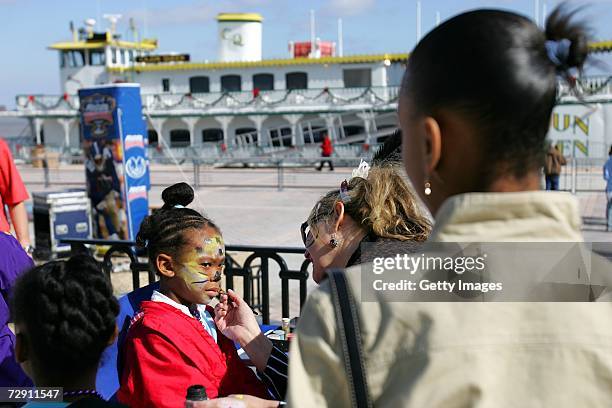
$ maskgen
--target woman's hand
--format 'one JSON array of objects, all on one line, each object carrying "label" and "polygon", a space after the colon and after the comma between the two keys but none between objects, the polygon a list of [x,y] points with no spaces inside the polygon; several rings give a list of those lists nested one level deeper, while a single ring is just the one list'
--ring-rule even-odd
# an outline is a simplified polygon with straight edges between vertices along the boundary
[{"label": "woman's hand", "polygon": [[268,360],[272,350],[272,342],[264,336],[255,318],[252,310],[246,302],[231,289],[225,294],[221,295],[220,301],[215,308],[215,321],[217,328],[224,335],[230,339],[239,343],[245,351],[257,369],[263,372],[267,365]]},{"label": "woman's hand", "polygon": [[220,301],[215,308],[215,322],[219,330],[227,337],[234,341],[238,342],[243,347],[250,342],[261,333],[259,326],[255,318],[252,310],[245,301],[231,289],[225,294],[221,295]]}]

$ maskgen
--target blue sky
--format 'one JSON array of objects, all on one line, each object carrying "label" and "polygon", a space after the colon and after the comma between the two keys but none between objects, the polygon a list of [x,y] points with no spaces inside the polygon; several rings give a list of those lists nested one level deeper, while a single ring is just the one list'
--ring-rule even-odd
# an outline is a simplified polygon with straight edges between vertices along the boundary
[{"label": "blue sky", "polygon": [[[4,62],[0,71],[0,105],[13,106],[15,94],[60,94],[57,54],[45,48],[53,42],[70,39],[69,24],[71,20],[79,27],[86,18],[96,18],[105,13],[118,13],[124,16],[118,25],[118,31],[126,35],[129,16],[133,17],[143,35],[146,15],[148,36],[159,38],[160,52],[188,52],[194,60],[214,60],[217,56],[215,15],[220,12],[258,12],[264,16],[263,39],[264,58],[287,56],[287,41],[309,39],[309,9],[315,9],[317,19],[317,37],[337,41],[337,18],[343,18],[345,54],[388,52],[407,52],[414,46],[416,38],[416,24],[415,20],[416,0],[153,0],[0,0],[0,53]],[[440,12],[442,20],[469,9],[488,7],[505,8],[533,17],[535,0],[422,0],[422,29],[424,34],[435,25],[436,12]],[[597,38],[612,40],[612,0],[592,0],[583,16],[589,19]],[[547,0],[547,6],[550,11],[558,1]],[[541,7],[545,0],[538,0]]]}]

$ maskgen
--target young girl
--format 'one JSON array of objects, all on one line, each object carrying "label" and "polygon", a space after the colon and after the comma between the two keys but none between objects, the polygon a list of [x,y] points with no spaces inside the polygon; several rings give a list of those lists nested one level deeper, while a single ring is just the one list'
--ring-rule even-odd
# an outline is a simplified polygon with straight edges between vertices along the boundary
[{"label": "young girl", "polygon": [[124,365],[121,375],[121,387],[118,393],[119,400],[132,407],[180,407],[184,405],[186,390],[190,385],[199,384],[205,386],[209,399],[236,393],[254,395],[265,398],[269,396],[265,387],[250,369],[244,365],[238,356],[234,344],[217,330],[212,315],[213,309],[207,305],[220,291],[219,283],[225,262],[225,247],[219,228],[211,221],[196,211],[184,207],[193,201],[194,192],[186,183],[179,183],[168,188],[162,192],[163,207],[144,219],[137,237],[138,244],[147,248],[151,266],[161,278],[159,291],[154,291],[151,301],[141,303],[141,311],[134,318],[126,339],[123,353]]},{"label": "young girl", "polygon": [[53,261],[26,272],[17,282],[13,290],[12,305],[12,315],[15,323],[16,339],[15,353],[17,360],[26,373],[33,379],[36,387],[63,387],[63,395],[58,395],[64,402],[29,402],[25,407],[116,407],[120,405],[104,401],[95,388],[97,371],[103,351],[116,337],[116,319],[119,307],[108,278],[94,259],[88,256],[75,256],[66,261]]}]

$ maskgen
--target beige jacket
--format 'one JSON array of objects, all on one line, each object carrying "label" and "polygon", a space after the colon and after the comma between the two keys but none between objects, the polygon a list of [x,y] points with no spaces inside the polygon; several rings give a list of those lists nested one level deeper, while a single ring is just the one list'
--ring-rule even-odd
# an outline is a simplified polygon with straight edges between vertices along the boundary
[{"label": "beige jacket", "polygon": [[[431,408],[480,407],[612,407],[612,303],[388,303],[381,301],[361,303],[359,311],[370,393],[375,406]],[[469,194],[451,198],[440,209],[431,239],[439,241],[575,241],[581,239],[579,211],[575,200],[570,194],[547,192],[503,193]],[[324,283],[311,294],[303,310],[290,354],[288,404],[297,407],[350,407],[348,387],[328,283]],[[347,270],[353,292],[360,296],[360,267]]]},{"label": "beige jacket", "polygon": [[548,151],[545,158],[545,162],[544,169],[545,175],[557,175],[561,174],[561,167],[567,164],[567,160],[559,150],[553,146],[551,146]]}]

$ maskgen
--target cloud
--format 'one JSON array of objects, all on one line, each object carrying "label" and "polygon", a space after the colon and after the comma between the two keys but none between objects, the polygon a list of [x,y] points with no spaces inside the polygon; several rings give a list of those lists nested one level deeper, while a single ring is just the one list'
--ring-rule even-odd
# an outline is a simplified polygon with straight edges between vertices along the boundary
[{"label": "cloud", "polygon": [[330,10],[341,16],[356,15],[360,14],[370,9],[374,4],[376,0],[331,0],[329,6]]}]

